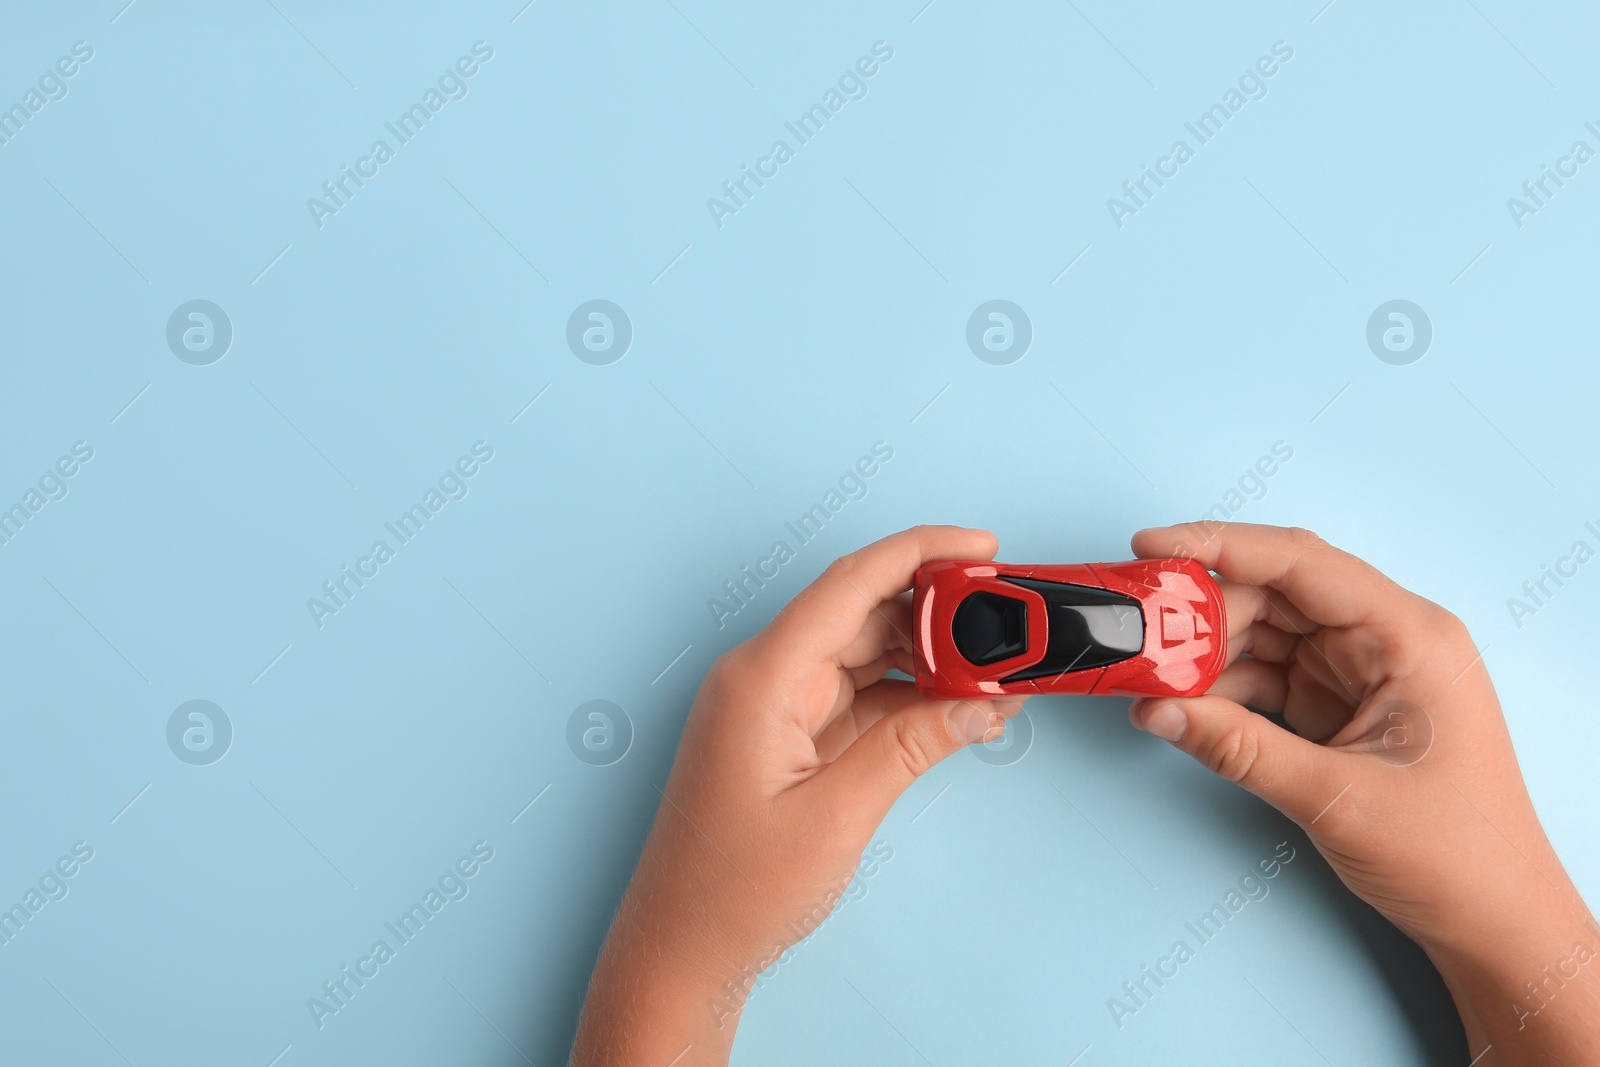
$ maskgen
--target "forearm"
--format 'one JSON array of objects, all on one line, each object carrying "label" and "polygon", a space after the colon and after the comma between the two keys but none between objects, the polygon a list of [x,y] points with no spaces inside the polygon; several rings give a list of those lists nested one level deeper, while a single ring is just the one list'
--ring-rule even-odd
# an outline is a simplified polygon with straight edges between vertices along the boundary
[{"label": "forearm", "polygon": [[745,992],[737,986],[728,987],[710,975],[663,955],[652,939],[639,934],[620,917],[603,948],[586,997],[571,1063],[575,1067],[719,1067],[728,1063]]},{"label": "forearm", "polygon": [[716,883],[716,872],[678,848],[676,861],[662,843],[674,822],[657,823],[600,952],[580,1020],[572,1067],[721,1067],[728,1062],[736,1030],[754,974],[742,982],[727,961],[744,955],[730,938],[730,922],[716,921],[706,908]]}]

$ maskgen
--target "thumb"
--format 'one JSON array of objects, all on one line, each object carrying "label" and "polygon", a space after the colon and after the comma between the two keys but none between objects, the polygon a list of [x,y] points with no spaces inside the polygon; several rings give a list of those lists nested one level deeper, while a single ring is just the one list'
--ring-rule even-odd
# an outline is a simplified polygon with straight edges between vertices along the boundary
[{"label": "thumb", "polygon": [[968,745],[1000,736],[1005,722],[1022,708],[1022,697],[991,701],[943,701],[918,698],[884,715],[853,742],[817,776],[830,795],[830,807],[849,819],[871,822],[876,827],[904,791],[933,766]]},{"label": "thumb", "polygon": [[1348,783],[1348,778],[1341,779],[1336,754],[1287,730],[1223,696],[1207,695],[1188,699],[1156,698],[1135,701],[1130,708],[1130,721],[1140,729],[1168,741],[1214,773],[1252,792],[1303,826],[1314,820]]}]

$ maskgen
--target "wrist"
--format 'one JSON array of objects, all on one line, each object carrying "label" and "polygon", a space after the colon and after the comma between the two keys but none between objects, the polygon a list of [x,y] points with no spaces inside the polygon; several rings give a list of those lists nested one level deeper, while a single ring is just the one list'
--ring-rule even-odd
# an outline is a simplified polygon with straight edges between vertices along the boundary
[{"label": "wrist", "polygon": [[1578,943],[1588,943],[1600,953],[1600,930],[1573,884],[1562,875],[1556,882],[1539,876],[1526,879],[1518,886],[1479,887],[1474,893],[1454,898],[1435,921],[1426,923],[1424,929],[1409,931],[1439,967],[1467,974],[1505,973],[1532,965],[1536,970],[1542,962],[1570,951]]}]

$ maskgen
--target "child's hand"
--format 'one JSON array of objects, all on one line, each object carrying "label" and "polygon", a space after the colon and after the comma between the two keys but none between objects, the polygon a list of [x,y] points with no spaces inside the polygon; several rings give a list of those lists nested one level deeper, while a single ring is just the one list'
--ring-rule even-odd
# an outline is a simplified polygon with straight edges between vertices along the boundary
[{"label": "child's hand", "polygon": [[983,704],[924,700],[910,682],[883,678],[891,667],[912,674],[909,590],[917,566],[941,558],[992,558],[998,545],[991,533],[926,525],[891,536],[837,561],[783,609],[767,629],[717,660],[696,698],[651,834],[596,968],[580,1027],[574,1063],[660,1067],[725,1062],[745,996],[756,975],[785,949],[820,924],[844,892],[872,835],[896,799],[928,768],[968,744],[997,736],[1022,698]]},{"label": "child's hand", "polygon": [[[1463,624],[1448,611],[1396,585],[1377,570],[1302,530],[1239,524],[1201,523],[1141,531],[1132,541],[1140,557],[1189,556],[1220,574],[1227,603],[1231,663],[1205,697],[1136,701],[1129,710],[1132,724],[1168,740],[1210,769],[1260,796],[1302,826],[1345,883],[1425,948],[1441,971],[1461,1011],[1475,1056],[1492,1047],[1482,1066],[1529,1062],[1600,1063],[1600,933],[1553,851],[1531,806],[1488,672]],[[1241,705],[1281,716],[1293,733]]]}]

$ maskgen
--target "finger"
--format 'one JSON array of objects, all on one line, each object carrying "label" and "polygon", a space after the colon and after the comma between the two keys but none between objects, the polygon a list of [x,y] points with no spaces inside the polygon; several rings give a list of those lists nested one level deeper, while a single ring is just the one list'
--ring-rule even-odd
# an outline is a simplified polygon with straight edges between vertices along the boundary
[{"label": "finger", "polygon": [[1266,622],[1256,622],[1243,631],[1236,632],[1230,641],[1229,654],[1230,663],[1243,654],[1267,662],[1283,664],[1290,662],[1301,639],[1300,635],[1286,632]]},{"label": "finger", "polygon": [[870,663],[861,666],[844,668],[845,683],[840,690],[850,696],[877,683],[896,664],[893,655],[886,650]]},{"label": "finger", "polygon": [[785,658],[792,662],[835,657],[853,644],[871,617],[880,612],[884,602],[911,588],[915,570],[925,562],[940,559],[993,559],[999,543],[989,532],[952,526],[919,526],[887,537],[833,562],[816,581],[798,594],[757,638],[765,654]]},{"label": "finger", "polygon": [[1336,792],[1349,783],[1344,771],[1348,757],[1323,748],[1284,729],[1224,696],[1208,695],[1188,699],[1156,698],[1142,702],[1139,727],[1172,743],[1214,773],[1236,783],[1270,803],[1303,827],[1313,820]]},{"label": "finger", "polygon": [[1302,737],[1320,743],[1332,738],[1349,723],[1359,705],[1340,688],[1331,687],[1308,671],[1304,660],[1291,665],[1287,672],[1288,693],[1283,721]]},{"label": "finger", "polygon": [[870,663],[851,668],[844,668],[841,692],[847,701],[856,693],[880,682],[890,670],[896,670],[909,676],[914,676],[915,670],[913,654],[909,649],[889,648]]},{"label": "finger", "polygon": [[1349,627],[1387,616],[1414,614],[1414,597],[1369,564],[1330,545],[1308,530],[1238,523],[1197,522],[1143,530],[1133,536],[1132,547],[1139,557],[1188,556],[1231,581],[1278,589],[1311,620],[1323,626]]},{"label": "finger", "polygon": [[[1222,696],[1248,708],[1283,716],[1284,722],[1303,738],[1320,744],[1337,734],[1350,720],[1358,705],[1340,689],[1331,688],[1307,671],[1304,661],[1283,665],[1252,658],[1244,658],[1229,666],[1208,691],[1208,695]],[[1130,707],[1130,721],[1142,728],[1142,724]]]},{"label": "finger", "polygon": [[1247,707],[1274,714],[1283,712],[1289,691],[1288,670],[1281,665],[1253,658],[1242,658],[1226,668],[1206,693],[1210,695],[1220,696]]},{"label": "finger", "polygon": [[[1274,715],[1282,715],[1290,695],[1289,667],[1246,656],[1229,665],[1207,691],[1207,695],[1220,696],[1251,709]],[[1129,722],[1138,729],[1146,730],[1145,717],[1147,710],[1155,701],[1149,697],[1132,700],[1128,709]]]},{"label": "finger", "polygon": [[886,675],[889,669],[897,667],[897,656],[908,656],[910,654],[886,651],[871,663],[852,668],[843,668],[835,674],[835,694],[831,703],[825,708],[815,708],[807,704],[802,710],[801,724],[815,741],[841,716],[848,712],[856,702],[860,693],[873,687]]},{"label": "finger", "polygon": [[[840,715],[850,708],[858,692],[876,684],[892,669],[910,676],[915,674],[914,656],[909,644],[902,647],[893,641],[899,630],[898,624],[891,622],[887,633],[870,622],[863,632],[864,637],[840,655],[833,700],[827,707],[820,707],[813,701],[802,700],[796,703],[799,721],[813,738],[818,737]],[[889,609],[893,606],[904,607],[904,625],[909,626],[909,603],[902,604],[896,599],[885,603],[885,614],[896,614]],[[873,647],[882,647],[872,661],[856,665],[861,658],[871,653]],[[828,668],[813,666],[808,671],[824,670]],[[881,646],[884,639],[892,642],[886,647]]]},{"label": "finger", "polygon": [[850,668],[874,660],[887,652],[902,651],[909,653],[913,646],[911,612],[911,602],[908,595],[891,597],[880,604],[878,609],[869,614],[857,636],[836,655],[839,666]]},{"label": "finger", "polygon": [[867,687],[854,694],[854,699],[818,733],[814,741],[818,757],[825,762],[831,762],[850,745],[885,715],[902,707],[919,698],[914,683],[889,679]]},{"label": "finger", "polygon": [[1359,680],[1351,678],[1349,671],[1357,669],[1342,670],[1335,665],[1329,651],[1329,634],[1346,634],[1350,631],[1331,631],[1319,630],[1297,641],[1289,664],[1297,666],[1315,683],[1353,702],[1363,687]]},{"label": "finger", "polygon": [[1224,579],[1218,583],[1223,595],[1230,636],[1258,623],[1269,623],[1285,631],[1300,634],[1316,629],[1317,625],[1290,602],[1284,594],[1263,586]]},{"label": "finger", "polygon": [[876,827],[904,791],[929,768],[968,745],[995,737],[1003,730],[1004,721],[1023,706],[1020,696],[990,702],[940,701],[918,697],[881,716],[814,778],[830,795],[829,807],[846,820]]},{"label": "finger", "polygon": [[[1362,662],[1359,656],[1342,670],[1334,662],[1328,646],[1342,642],[1345,650],[1364,642],[1360,630],[1320,627],[1286,602],[1283,595],[1272,590],[1224,580],[1220,583],[1227,607],[1230,631],[1229,663],[1246,651],[1256,658],[1282,662],[1300,662],[1322,684],[1341,693],[1353,694],[1359,691],[1358,680],[1352,679],[1351,672],[1362,673],[1354,664]],[[1248,624],[1242,631],[1234,628],[1241,618]],[[1256,621],[1250,622],[1252,611]]]}]

